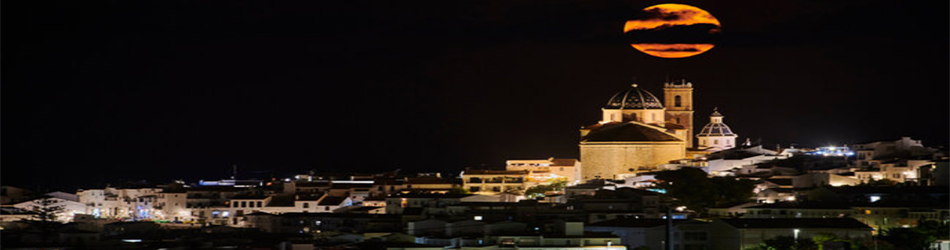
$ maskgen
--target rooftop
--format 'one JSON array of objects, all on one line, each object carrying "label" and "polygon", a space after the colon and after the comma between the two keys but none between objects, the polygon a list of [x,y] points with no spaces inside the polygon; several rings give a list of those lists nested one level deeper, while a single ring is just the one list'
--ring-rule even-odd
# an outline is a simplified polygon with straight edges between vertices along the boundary
[{"label": "rooftop", "polygon": [[590,142],[611,141],[658,141],[681,142],[679,138],[663,132],[657,127],[652,126],[636,122],[614,122],[602,124],[599,126],[591,126],[591,131],[581,140]]},{"label": "rooftop", "polygon": [[720,219],[724,222],[736,228],[786,228],[790,229],[797,228],[828,228],[851,229],[862,229],[871,230],[872,228],[863,223],[851,218],[778,218],[774,219]]},{"label": "rooftop", "polygon": [[327,196],[320,201],[318,205],[324,205],[328,206],[335,205],[339,205],[344,202],[347,198],[348,197],[328,196]]}]

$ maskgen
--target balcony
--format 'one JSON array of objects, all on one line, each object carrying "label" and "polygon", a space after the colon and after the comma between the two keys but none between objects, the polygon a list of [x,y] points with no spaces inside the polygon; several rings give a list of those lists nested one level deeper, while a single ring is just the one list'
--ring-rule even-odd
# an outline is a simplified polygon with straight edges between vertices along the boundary
[{"label": "balcony", "polygon": [[504,179],[502,178],[493,178],[491,179],[486,179],[484,183],[503,183],[504,181]]}]

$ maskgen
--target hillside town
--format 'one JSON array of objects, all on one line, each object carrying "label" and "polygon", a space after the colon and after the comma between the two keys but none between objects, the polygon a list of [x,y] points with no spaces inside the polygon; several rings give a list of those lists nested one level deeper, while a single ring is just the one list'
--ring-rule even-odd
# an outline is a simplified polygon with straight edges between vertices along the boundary
[{"label": "hillside town", "polygon": [[4,185],[0,221],[3,248],[13,249],[43,247],[147,249],[239,248],[243,249],[525,249],[781,249],[776,245],[822,246],[814,249],[922,249],[901,247],[914,246],[935,249],[950,249],[950,198],[947,147],[928,147],[921,140],[905,137],[879,141],[812,148],[769,146],[741,138],[726,125],[719,109],[712,111],[709,122],[697,132],[693,130],[692,83],[684,81],[664,83],[664,102],[636,84],[614,95],[602,109],[604,119],[580,129],[579,158],[511,159],[495,168],[470,168],[429,173],[405,173],[397,171],[374,173],[349,173],[342,170],[312,169],[295,175],[266,178],[242,178],[235,166],[233,176],[195,182],[177,181],[169,183],[132,182],[45,193]]}]

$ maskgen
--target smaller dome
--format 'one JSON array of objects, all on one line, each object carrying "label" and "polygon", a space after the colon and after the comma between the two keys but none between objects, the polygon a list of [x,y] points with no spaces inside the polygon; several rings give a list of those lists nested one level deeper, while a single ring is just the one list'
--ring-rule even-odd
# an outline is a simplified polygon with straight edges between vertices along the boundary
[{"label": "smaller dome", "polygon": [[660,101],[651,93],[647,91],[639,89],[637,84],[633,84],[631,88],[625,91],[616,93],[604,107],[606,109],[662,109],[664,108]]},{"label": "smaller dome", "polygon": [[697,136],[734,136],[731,130],[726,124],[722,123],[710,123],[703,127],[703,128]]},{"label": "smaller dome", "polygon": [[704,126],[701,131],[697,135],[698,137],[717,136],[736,136],[726,124],[722,122],[723,117],[716,108],[710,117],[710,123]]}]

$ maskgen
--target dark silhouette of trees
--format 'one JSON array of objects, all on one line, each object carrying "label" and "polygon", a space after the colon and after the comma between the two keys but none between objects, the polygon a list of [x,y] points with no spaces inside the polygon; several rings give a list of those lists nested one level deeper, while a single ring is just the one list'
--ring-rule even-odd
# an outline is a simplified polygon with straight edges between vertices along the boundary
[{"label": "dark silhouette of trees", "polygon": [[705,213],[707,208],[724,205],[742,203],[747,201],[752,197],[755,185],[755,181],[738,179],[731,177],[715,177],[709,178],[706,172],[697,168],[682,168],[682,169],[670,171],[663,171],[656,174],[656,179],[663,181],[658,186],[666,190],[668,196],[675,198],[680,205],[685,205],[688,209],[702,213],[701,214]]},{"label": "dark silhouette of trees", "polygon": [[61,202],[53,197],[45,196],[43,197],[32,201],[32,202],[30,211],[34,213],[33,218],[33,224],[40,232],[41,237],[45,241],[49,239],[55,235],[56,231],[61,224],[57,220],[59,215],[65,210],[64,205],[58,204]]}]

